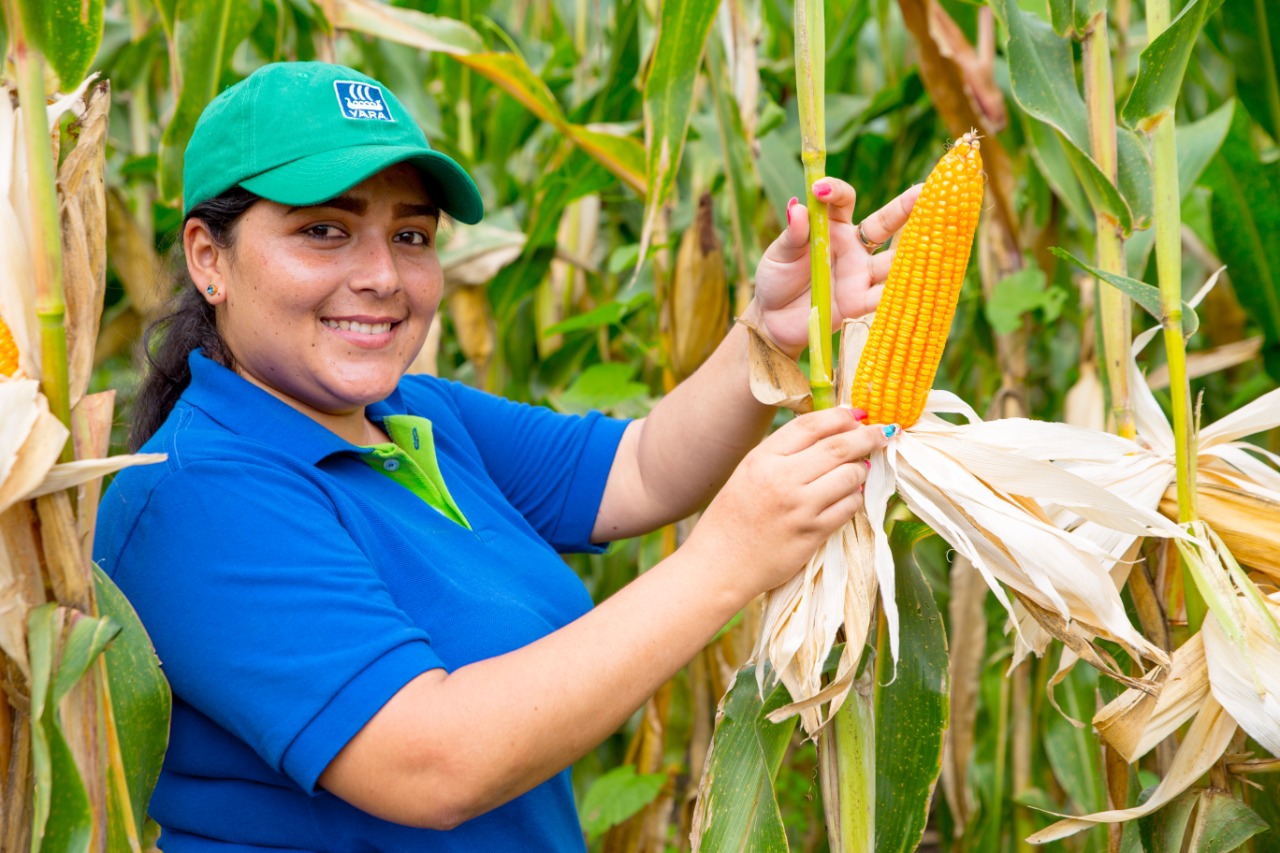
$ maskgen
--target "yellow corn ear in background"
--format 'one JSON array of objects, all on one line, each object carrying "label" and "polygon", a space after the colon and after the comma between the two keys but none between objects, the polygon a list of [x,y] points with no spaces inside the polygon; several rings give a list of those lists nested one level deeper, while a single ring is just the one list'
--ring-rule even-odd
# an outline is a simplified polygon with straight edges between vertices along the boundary
[{"label": "yellow corn ear in background", "polygon": [[0,377],[12,376],[17,370],[19,361],[19,355],[16,342],[9,328],[2,318],[0,318]]},{"label": "yellow corn ear in background", "polygon": [[921,415],[943,353],[967,265],[981,207],[985,180],[976,132],[966,133],[941,159],[928,178],[904,228],[866,346],[860,358],[852,390],[852,406],[868,411],[868,422],[911,427]]}]

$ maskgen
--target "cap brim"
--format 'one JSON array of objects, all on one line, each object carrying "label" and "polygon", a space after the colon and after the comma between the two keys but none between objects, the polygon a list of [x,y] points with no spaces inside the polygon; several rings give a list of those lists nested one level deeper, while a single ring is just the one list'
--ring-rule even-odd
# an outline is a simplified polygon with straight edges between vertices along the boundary
[{"label": "cap brim", "polygon": [[426,148],[405,146],[362,146],[318,153],[289,163],[240,182],[240,186],[268,200],[293,206],[317,204],[337,196],[386,168],[404,162],[412,163],[423,176],[427,189],[436,205],[455,219],[466,224],[475,224],[481,220],[484,212],[482,200],[472,179],[464,169],[447,155]]}]

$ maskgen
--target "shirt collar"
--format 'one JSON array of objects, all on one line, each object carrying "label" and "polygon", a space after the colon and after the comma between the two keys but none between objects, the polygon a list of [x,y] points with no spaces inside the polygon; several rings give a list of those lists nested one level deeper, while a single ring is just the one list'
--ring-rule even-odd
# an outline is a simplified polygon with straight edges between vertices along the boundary
[{"label": "shirt collar", "polygon": [[[310,418],[232,371],[205,356],[198,348],[190,354],[188,361],[191,372],[191,382],[181,396],[182,401],[198,409],[230,432],[264,442],[313,464],[334,453],[359,451],[360,449]],[[367,417],[377,421],[390,414],[405,412],[398,386],[387,398],[366,407]]]}]

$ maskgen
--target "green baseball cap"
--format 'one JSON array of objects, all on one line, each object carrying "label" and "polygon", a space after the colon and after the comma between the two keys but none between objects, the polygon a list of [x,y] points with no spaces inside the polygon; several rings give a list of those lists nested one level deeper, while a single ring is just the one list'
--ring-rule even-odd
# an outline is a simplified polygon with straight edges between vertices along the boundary
[{"label": "green baseball cap", "polygon": [[474,224],[483,217],[483,204],[475,183],[464,169],[450,157],[431,148],[422,130],[387,86],[351,68],[316,61],[268,64],[218,95],[202,112],[184,155],[184,217],[197,204],[238,186],[272,201],[293,206],[316,204],[335,197],[391,165],[407,161],[417,167],[435,204],[460,222]]}]

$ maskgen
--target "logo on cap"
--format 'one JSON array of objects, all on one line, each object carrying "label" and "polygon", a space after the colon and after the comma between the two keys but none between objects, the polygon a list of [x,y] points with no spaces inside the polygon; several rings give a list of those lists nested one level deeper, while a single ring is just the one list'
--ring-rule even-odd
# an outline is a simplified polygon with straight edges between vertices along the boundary
[{"label": "logo on cap", "polygon": [[395,121],[390,112],[380,87],[373,84],[351,81],[335,81],[334,84],[337,97],[343,116],[350,119],[357,119]]}]

